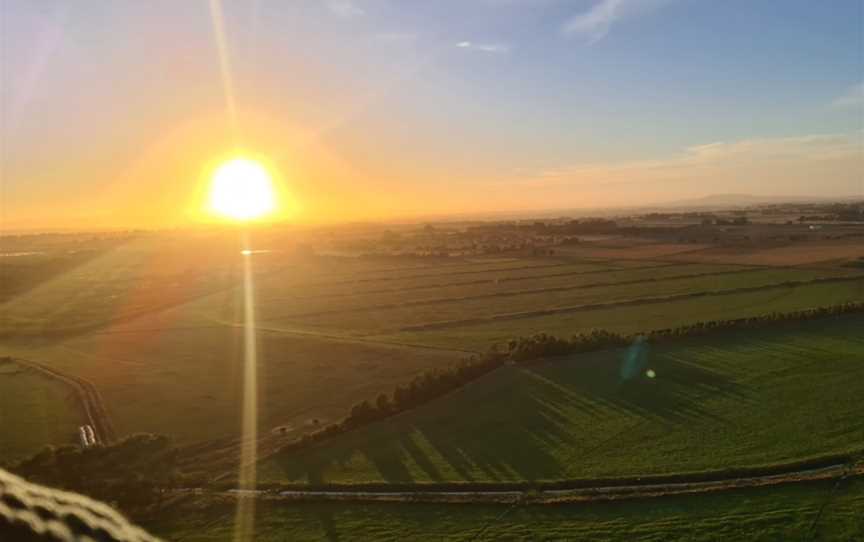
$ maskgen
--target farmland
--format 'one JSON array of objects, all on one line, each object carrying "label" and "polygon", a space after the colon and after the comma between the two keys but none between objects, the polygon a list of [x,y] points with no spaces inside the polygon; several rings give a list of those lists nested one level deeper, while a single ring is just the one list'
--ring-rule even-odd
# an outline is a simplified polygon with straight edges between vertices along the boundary
[{"label": "farmland", "polygon": [[[309,257],[282,250],[280,236],[263,232],[256,244],[262,249],[251,256],[255,281],[262,379],[260,428],[265,434],[279,427],[289,439],[322,423],[339,420],[353,403],[393,389],[423,370],[451,365],[472,351],[483,351],[493,344],[539,331],[567,336],[593,327],[632,332],[715,318],[728,318],[864,299],[861,270],[830,264],[797,267],[691,262],[672,259],[703,250],[697,246],[605,239],[595,248],[586,245],[539,256],[516,253],[468,258],[359,258],[336,256]],[[164,432],[183,442],[235,435],[239,421],[241,345],[238,328],[242,325],[239,240],[230,234],[173,236],[161,234],[97,243],[98,250],[68,260],[55,245],[30,247],[46,253],[26,262],[28,272],[43,259],[64,272],[50,271],[2,304],[3,333],[7,336],[0,354],[33,359],[90,381],[99,389],[119,433]],[[617,259],[601,258],[611,251],[621,256]],[[76,239],[74,247],[90,246]]]},{"label": "farmland", "polygon": [[81,409],[71,389],[64,383],[51,379],[12,362],[0,362],[0,454],[0,464],[18,459],[37,451],[46,443],[77,443],[77,427],[82,423],[83,417]]},{"label": "farmland", "polygon": [[[231,483],[243,401],[243,263],[248,261],[255,290],[258,427],[264,454],[345,418],[353,405],[387,394],[424,372],[447,367],[517,337],[543,332],[565,337],[592,329],[635,333],[711,320],[747,317],[864,300],[864,269],[846,264],[856,253],[846,245],[813,251],[826,259],[807,258],[805,249],[742,250],[740,261],[728,247],[608,236],[551,251],[519,250],[486,255],[381,257],[318,255],[286,249],[281,234],[258,232],[253,251],[243,255],[234,234],[145,235],[99,243],[96,250],[70,254],[51,245],[6,269],[18,278],[0,307],[0,355],[35,361],[85,381],[98,390],[118,437],[143,432],[165,434],[182,447],[183,467]],[[740,329],[639,347],[640,368],[625,379],[621,368],[637,347],[593,352],[499,368],[438,400],[307,447],[268,456],[257,466],[260,484],[492,484],[728,472],[779,465],[860,451],[862,376],[861,315],[803,322],[786,322],[754,330]],[[630,532],[659,538],[662,529],[685,529],[690,519],[708,528],[710,507],[722,508],[730,519],[714,523],[734,535],[799,532],[825,487],[812,485],[741,492],[752,509],[719,495],[583,507],[533,506],[512,510],[500,525],[500,537],[524,537],[529,525],[541,523],[550,536],[584,525],[586,532]],[[376,504],[348,505],[302,502],[295,511],[264,503],[261,535],[290,532],[300,539],[356,530],[392,537],[416,532],[420,523],[450,514],[458,520],[436,534],[478,529],[503,509],[494,505],[419,505]],[[0,382],[11,389],[9,404],[39,404],[27,412],[5,406],[3,425],[23,430],[3,433],[10,443],[1,459],[16,459],[46,444],[73,443],[79,415],[66,387],[35,374],[10,370]],[[190,525],[156,524],[167,533],[215,520],[210,513],[230,505],[217,503],[190,511]],[[837,533],[856,532],[845,503],[859,503],[857,489],[837,499]],[[329,518],[327,526],[298,525],[304,514]],[[788,503],[784,513],[765,515],[772,497]],[[619,512],[654,518],[643,521],[614,519]],[[223,528],[218,526],[200,538],[218,540]]]},{"label": "farmland", "polygon": [[[307,450],[286,452],[262,465],[263,479],[322,483],[555,480],[691,472],[770,464],[862,448],[859,398],[864,390],[864,345],[858,333],[864,319],[856,317],[788,324],[760,331],[737,331],[654,346],[642,354],[640,372],[628,380],[626,364],[633,352],[628,349],[583,354],[523,367],[505,367],[451,395],[404,414],[347,434]],[[650,367],[656,378],[644,375]]]},{"label": "farmland", "polygon": [[[650,289],[642,281],[621,285],[606,283],[606,286],[520,292],[494,295],[466,296],[453,299],[440,299],[410,306],[391,308],[373,306],[366,310],[362,309],[334,311],[320,316],[300,315],[305,325],[355,330],[371,330],[416,329],[444,324],[448,327],[459,327],[464,324],[490,320],[503,315],[526,316],[547,311],[573,308],[648,298],[652,299],[691,295],[697,292],[725,292],[743,289],[768,288],[786,281],[809,281],[832,273],[819,270],[756,270],[748,272],[725,273],[720,275],[691,276],[687,278],[650,281]],[[634,279],[622,279],[626,283]]]},{"label": "farmland", "polygon": [[[106,332],[48,344],[27,343],[6,348],[6,352],[25,358],[36,359],[89,380],[100,390],[119,434],[150,432],[169,434],[181,443],[233,435],[239,431],[239,407],[241,400],[242,330],[231,326],[182,329],[162,329],[146,332]],[[315,419],[322,423],[339,419],[352,403],[391,389],[421,370],[452,363],[459,357],[452,352],[333,340],[262,332],[259,338],[261,387],[260,392],[260,427],[265,433],[281,426],[295,431],[308,429]]]},{"label": "farmland", "polygon": [[542,332],[565,336],[592,328],[607,329],[627,333],[681,325],[697,321],[744,317],[777,311],[782,312],[823,305],[864,300],[864,282],[859,281],[791,286],[781,286],[743,293],[731,292],[721,296],[694,297],[631,305],[594,308],[590,310],[577,310],[546,315],[527,315],[523,317],[496,320],[435,329],[402,331],[394,334],[382,334],[379,338],[445,347],[457,345],[471,349],[482,350],[492,344],[504,342],[510,337]]},{"label": "farmland", "polygon": [[[264,541],[341,539],[410,540],[475,539],[482,540],[560,540],[661,541],[683,539],[698,541],[717,540],[811,540],[811,533],[819,540],[857,540],[864,536],[864,520],[859,513],[864,506],[864,481],[845,481],[833,495],[834,483],[816,483],[684,497],[578,505],[509,506],[503,505],[332,503],[258,503],[255,539]],[[164,516],[145,524],[156,533],[192,542],[219,542],[232,540],[235,509],[231,501],[182,505]],[[824,509],[817,523],[816,518],[824,504]]]}]

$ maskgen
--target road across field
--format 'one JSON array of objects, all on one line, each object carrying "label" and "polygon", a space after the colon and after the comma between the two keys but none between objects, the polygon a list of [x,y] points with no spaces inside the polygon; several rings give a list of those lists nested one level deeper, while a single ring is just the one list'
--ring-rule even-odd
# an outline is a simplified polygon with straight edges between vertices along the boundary
[{"label": "road across field", "polygon": [[575,487],[582,484],[574,482],[574,487],[567,487],[567,482],[555,483],[555,489],[509,490],[496,489],[450,490],[428,490],[420,489],[408,491],[335,489],[329,490],[290,490],[268,489],[255,490],[231,489],[223,491],[214,491],[203,488],[180,489],[176,493],[211,494],[241,498],[261,498],[271,500],[318,500],[376,502],[388,501],[490,503],[529,501],[535,503],[564,502],[587,502],[642,498],[651,498],[687,494],[694,494],[824,480],[840,480],[864,475],[864,463],[838,463],[829,466],[799,470],[761,476],[739,477],[703,481],[668,483],[652,483],[609,486]]},{"label": "road across field", "polygon": [[87,420],[94,430],[96,442],[109,444],[116,440],[116,435],[100,394],[94,385],[85,379],[61,372],[53,368],[43,364],[19,358],[13,358],[14,362],[27,367],[51,378],[59,380],[71,387],[82,406]]}]

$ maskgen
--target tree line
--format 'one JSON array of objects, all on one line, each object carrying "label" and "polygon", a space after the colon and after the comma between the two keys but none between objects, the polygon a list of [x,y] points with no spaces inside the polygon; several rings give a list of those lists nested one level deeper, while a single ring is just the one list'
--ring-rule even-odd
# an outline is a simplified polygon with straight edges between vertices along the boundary
[{"label": "tree line", "polygon": [[161,500],[164,488],[173,486],[183,479],[178,463],[178,450],[167,436],[150,434],[134,434],[110,445],[101,445],[85,448],[73,445],[49,446],[10,467],[10,471],[31,481],[56,488],[78,492],[103,501],[116,504],[128,510],[145,507]]},{"label": "tree line", "polygon": [[406,385],[400,385],[390,394],[381,393],[374,401],[366,400],[356,403],[341,422],[330,424],[314,432],[306,434],[282,447],[285,451],[302,449],[333,436],[414,408],[456,390],[505,364],[525,364],[552,357],[569,355],[631,345],[636,341],[661,342],[726,330],[759,328],[781,322],[800,321],[864,312],[864,302],[850,302],[843,304],[785,312],[775,312],[743,318],[703,321],[641,333],[626,334],[600,329],[579,333],[568,339],[544,333],[513,339],[503,346],[495,345],[485,354],[472,356],[451,367],[434,369],[421,373]]}]

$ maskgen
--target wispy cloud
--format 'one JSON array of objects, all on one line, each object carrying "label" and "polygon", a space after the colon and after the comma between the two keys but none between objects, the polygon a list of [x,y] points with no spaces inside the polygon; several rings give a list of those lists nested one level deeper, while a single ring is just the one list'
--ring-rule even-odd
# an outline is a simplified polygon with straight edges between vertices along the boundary
[{"label": "wispy cloud", "polygon": [[500,43],[477,43],[469,41],[462,41],[455,44],[456,47],[462,49],[478,51],[487,53],[500,54],[511,52],[511,47],[508,45]]},{"label": "wispy cloud", "polygon": [[327,0],[326,3],[327,8],[334,14],[340,17],[346,17],[344,18],[360,16],[365,15],[365,10],[360,7],[357,3],[352,0]]},{"label": "wispy cloud", "polygon": [[568,37],[580,37],[586,39],[590,45],[604,38],[610,31],[613,25],[622,20],[640,15],[657,9],[673,0],[601,0],[588,10],[578,14],[566,21],[562,27],[562,33]]},{"label": "wispy cloud", "polygon": [[841,108],[856,107],[860,108],[864,106],[864,81],[851,87],[842,95],[837,98],[832,102],[832,106]]},{"label": "wispy cloud", "polygon": [[864,133],[846,134],[820,134],[791,137],[745,139],[729,142],[719,142],[689,147],[669,158],[605,163],[587,163],[547,170],[521,180],[518,184],[553,190],[590,190],[638,185],[652,192],[664,191],[663,187],[698,188],[707,193],[722,186],[724,191],[750,191],[754,186],[779,195],[787,191],[813,194],[825,191],[847,194],[860,190],[860,167]]}]

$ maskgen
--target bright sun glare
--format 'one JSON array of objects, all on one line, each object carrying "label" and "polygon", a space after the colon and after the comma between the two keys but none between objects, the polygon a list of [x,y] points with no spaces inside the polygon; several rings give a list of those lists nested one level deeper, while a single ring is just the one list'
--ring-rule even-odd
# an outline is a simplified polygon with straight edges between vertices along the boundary
[{"label": "bright sun glare", "polygon": [[209,207],[213,213],[236,220],[248,220],[261,217],[273,212],[276,207],[276,197],[271,177],[267,170],[258,162],[242,158],[237,158],[220,165],[215,171],[212,177],[209,196]]}]

